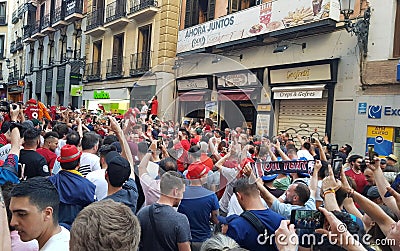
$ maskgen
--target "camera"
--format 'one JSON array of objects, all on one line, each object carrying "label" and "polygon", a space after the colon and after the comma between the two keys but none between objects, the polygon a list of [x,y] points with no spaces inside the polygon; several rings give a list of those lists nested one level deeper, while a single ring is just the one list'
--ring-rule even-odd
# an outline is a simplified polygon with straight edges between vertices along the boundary
[{"label": "camera", "polygon": [[17,105],[15,104],[10,103],[12,102],[4,101],[0,101],[0,112],[4,112],[9,113],[10,111],[10,105],[12,104],[14,110],[15,109],[17,108]]}]

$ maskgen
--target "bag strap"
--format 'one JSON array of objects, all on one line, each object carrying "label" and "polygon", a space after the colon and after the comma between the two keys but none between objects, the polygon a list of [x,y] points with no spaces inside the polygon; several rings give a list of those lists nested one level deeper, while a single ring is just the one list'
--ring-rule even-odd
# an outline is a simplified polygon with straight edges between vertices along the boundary
[{"label": "bag strap", "polygon": [[266,228],[265,226],[252,212],[248,211],[244,211],[240,216],[244,218],[256,229],[259,234],[265,234]]},{"label": "bag strap", "polygon": [[155,223],[154,216],[154,204],[153,204],[149,206],[149,216],[152,227],[152,228],[156,234],[156,238],[158,242],[163,248],[165,250],[169,250],[170,248],[161,240],[160,235],[161,237],[160,233],[157,228]]}]

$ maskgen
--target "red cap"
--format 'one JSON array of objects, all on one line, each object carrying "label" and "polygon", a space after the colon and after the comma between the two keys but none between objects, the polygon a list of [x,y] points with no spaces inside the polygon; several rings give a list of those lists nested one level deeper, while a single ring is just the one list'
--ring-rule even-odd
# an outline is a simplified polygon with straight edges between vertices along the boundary
[{"label": "red cap", "polygon": [[82,154],[77,148],[75,145],[69,145],[67,144],[61,148],[61,152],[60,156],[57,159],[58,162],[62,163],[66,163],[74,161],[78,159],[79,159]]},{"label": "red cap", "polygon": [[32,98],[28,100],[27,103],[30,104],[37,104],[37,101],[34,99]]},{"label": "red cap", "polygon": [[194,163],[190,165],[189,165],[187,174],[186,175],[187,178],[190,179],[199,179],[204,176],[208,174],[209,170],[209,168],[205,165],[202,163]]},{"label": "red cap", "polygon": [[199,141],[197,138],[193,138],[190,140],[190,144],[192,145],[196,145]]},{"label": "red cap", "polygon": [[255,161],[253,159],[249,158],[245,158],[241,163],[240,167],[242,168],[249,163],[254,163]]}]

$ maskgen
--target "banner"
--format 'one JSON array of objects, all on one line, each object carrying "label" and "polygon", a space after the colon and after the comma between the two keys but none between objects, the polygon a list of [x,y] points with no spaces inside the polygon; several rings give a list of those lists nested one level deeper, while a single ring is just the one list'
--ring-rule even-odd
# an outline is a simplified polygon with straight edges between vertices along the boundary
[{"label": "banner", "polygon": [[378,126],[368,126],[367,131],[367,143],[365,152],[369,151],[368,150],[368,145],[370,144],[374,145],[374,151],[378,153],[381,157],[387,156],[393,152],[394,127]]},{"label": "banner", "polygon": [[229,15],[223,16],[213,20],[178,31],[177,53],[189,51],[212,46],[269,33],[275,31],[289,28],[323,20],[328,18],[339,22],[340,14],[339,0],[277,0],[258,5]]},{"label": "banner", "polygon": [[307,173],[311,175],[315,162],[314,160],[308,161],[296,160],[298,161],[270,161],[249,163],[253,166],[252,167],[255,172],[257,177],[260,177],[266,175],[281,173]]}]

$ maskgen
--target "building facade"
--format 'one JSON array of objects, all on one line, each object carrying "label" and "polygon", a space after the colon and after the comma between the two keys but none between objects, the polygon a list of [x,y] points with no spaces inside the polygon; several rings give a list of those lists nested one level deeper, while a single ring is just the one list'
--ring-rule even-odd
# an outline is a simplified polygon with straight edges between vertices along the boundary
[{"label": "building facade", "polygon": [[[207,85],[203,84],[186,94],[194,96],[193,92],[197,92],[196,99],[182,98],[179,112],[180,116],[197,117],[209,114],[208,107],[210,103],[217,115],[216,121],[222,127],[234,127],[244,125],[251,129],[256,134],[276,135],[282,132],[289,132],[293,138],[297,134],[308,137],[315,136],[321,139],[327,134],[333,143],[341,144],[349,143],[355,146],[355,151],[362,153],[366,144],[366,135],[361,135],[347,128],[360,129],[356,115],[357,99],[365,95],[365,83],[361,82],[363,70],[361,66],[372,52],[370,48],[372,42],[359,35],[350,35],[351,25],[363,20],[365,11],[371,15],[370,26],[377,25],[376,30],[381,29],[379,18],[384,14],[377,11],[378,6],[372,1],[356,1],[353,14],[346,23],[340,13],[339,1],[289,1],[285,0],[267,1],[228,1],[210,0],[202,2],[187,0],[182,2],[180,28],[177,47],[178,59],[177,83],[176,94],[178,98],[186,90],[180,90],[179,80],[196,83],[207,80]],[[368,39],[369,22],[363,27]]]},{"label": "building facade", "polygon": [[37,99],[48,105],[58,105],[78,107],[81,102],[81,97],[77,96],[71,96],[71,85],[80,85],[82,82],[82,77],[84,66],[84,51],[85,37],[82,31],[85,27],[85,23],[83,19],[86,12],[86,3],[82,0],[41,0],[27,2],[31,6],[25,14],[23,30],[23,41],[25,45],[24,58],[25,56],[25,71],[24,78],[25,82],[24,95],[25,101],[31,98]]},{"label": "building facade", "polygon": [[87,107],[91,110],[97,109],[100,103],[107,111],[123,113],[130,107],[140,107],[141,100],[149,101],[153,95],[158,95],[160,114],[172,99],[173,92],[171,88],[164,88],[161,83],[167,75],[172,75],[171,70],[166,72],[163,66],[165,62],[175,57],[178,27],[179,7],[179,1],[147,0],[142,1],[130,0],[93,0],[88,6],[88,12],[86,20],[86,29],[85,33],[87,37],[86,50],[86,59],[85,81],[83,93],[83,99]]}]

